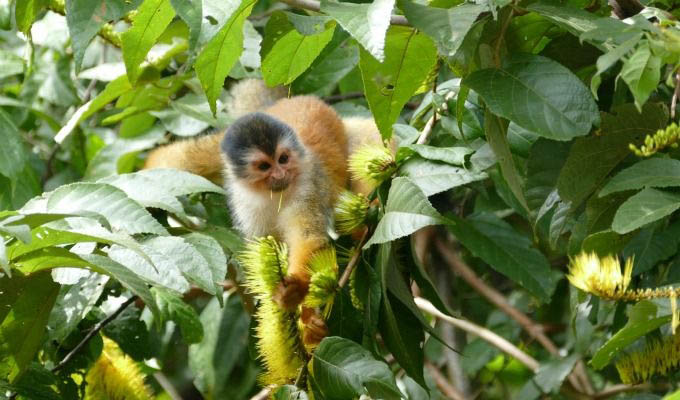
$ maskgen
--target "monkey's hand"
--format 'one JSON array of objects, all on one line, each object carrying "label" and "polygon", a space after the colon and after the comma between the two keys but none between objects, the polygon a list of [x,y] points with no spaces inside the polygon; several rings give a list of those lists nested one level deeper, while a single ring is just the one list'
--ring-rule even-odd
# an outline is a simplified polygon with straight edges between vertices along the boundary
[{"label": "monkey's hand", "polygon": [[284,279],[278,286],[273,298],[276,303],[286,311],[293,311],[302,302],[308,291],[309,287],[309,282],[295,276],[287,275]]},{"label": "monkey's hand", "polygon": [[315,348],[328,334],[328,329],[324,320],[315,309],[304,307],[301,314],[301,320],[304,325],[303,332],[303,344],[307,347]]}]

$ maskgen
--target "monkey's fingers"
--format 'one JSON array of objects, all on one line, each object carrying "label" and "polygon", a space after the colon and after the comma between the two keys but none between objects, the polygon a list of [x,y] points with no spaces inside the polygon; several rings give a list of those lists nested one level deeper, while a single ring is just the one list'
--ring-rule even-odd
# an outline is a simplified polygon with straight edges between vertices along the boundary
[{"label": "monkey's fingers", "polygon": [[273,298],[274,300],[279,306],[288,311],[293,311],[302,302],[308,291],[308,283],[301,280],[296,277],[286,276],[283,281],[279,285]]},{"label": "monkey's fingers", "polygon": [[304,308],[301,317],[304,324],[303,335],[303,342],[306,347],[316,347],[329,333],[327,326],[324,320],[314,309]]}]

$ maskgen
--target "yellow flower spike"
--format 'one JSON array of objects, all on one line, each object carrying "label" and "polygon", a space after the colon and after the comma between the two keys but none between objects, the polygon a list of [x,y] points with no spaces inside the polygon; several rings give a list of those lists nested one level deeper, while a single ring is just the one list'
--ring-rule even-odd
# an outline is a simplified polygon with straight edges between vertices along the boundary
[{"label": "yellow flower spike", "polygon": [[332,245],[315,252],[307,265],[310,275],[310,281],[309,290],[304,300],[304,305],[313,308],[320,307],[326,305],[326,314],[328,313],[333,302],[337,285],[338,273],[338,269],[335,249]]},{"label": "yellow flower spike", "polygon": [[286,243],[278,243],[272,236],[255,239],[248,242],[245,249],[240,255],[240,259],[243,265],[246,279],[245,286],[259,299],[271,297],[287,271],[288,264],[288,257]]},{"label": "yellow flower spike", "polygon": [[581,253],[571,260],[567,277],[572,285],[582,290],[605,298],[616,299],[622,298],[625,293],[630,282],[632,271],[632,261],[629,259],[626,263],[623,275],[618,259],[612,256],[601,258],[594,253]]},{"label": "yellow flower spike", "polygon": [[632,144],[629,145],[630,149],[639,157],[648,157],[666,148],[677,148],[680,141],[680,129],[674,122],[664,129],[660,129],[653,135],[647,135],[644,140],[644,144],[638,148],[638,147]]},{"label": "yellow flower spike", "polygon": [[635,384],[647,382],[653,377],[657,375],[665,376],[676,369],[680,366],[680,335],[671,335],[664,338],[662,341],[654,340],[648,344],[644,349],[632,352],[625,355],[618,359],[615,364],[622,382],[626,384]]},{"label": "yellow flower spike", "polygon": [[369,183],[377,185],[391,176],[396,170],[397,166],[394,157],[388,148],[382,145],[369,144],[360,148],[351,155],[349,159],[349,170],[356,179]]},{"label": "yellow flower spike", "polygon": [[336,229],[339,234],[349,234],[353,232],[364,224],[368,215],[369,203],[367,198],[360,194],[356,194],[345,189],[339,196],[335,210],[335,225]]},{"label": "yellow flower spike", "polygon": [[85,400],[115,399],[128,400],[149,400],[154,399],[151,391],[144,382],[144,375],[134,360],[122,352],[116,343],[110,339],[104,337],[104,347],[102,353],[86,376],[86,384]]}]

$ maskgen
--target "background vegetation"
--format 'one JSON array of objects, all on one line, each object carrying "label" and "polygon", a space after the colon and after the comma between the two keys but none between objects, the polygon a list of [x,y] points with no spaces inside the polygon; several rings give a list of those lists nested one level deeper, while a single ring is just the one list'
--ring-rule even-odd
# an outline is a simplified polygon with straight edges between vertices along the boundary
[{"label": "background vegetation", "polygon": [[[0,211],[0,287],[0,397],[32,399],[142,398],[144,390],[132,386],[141,373],[156,398],[275,399],[426,398],[662,398],[676,398],[678,354],[672,334],[674,300],[631,296],[611,301],[572,287],[565,278],[570,258],[582,252],[634,258],[631,288],[661,288],[680,283],[680,190],[680,167],[675,120],[680,43],[679,12],[674,0],[614,1],[592,0],[540,1],[376,0],[372,3],[301,0],[43,0],[0,0]],[[261,388],[256,379],[263,369],[251,334],[253,304],[241,290],[242,268],[236,258],[242,241],[231,227],[222,189],[195,175],[160,170],[138,172],[147,150],[166,141],[228,126],[232,118],[225,110],[228,86],[246,77],[261,77],[269,86],[285,85],[291,94],[313,93],[327,99],[342,116],[372,116],[384,138],[397,141],[393,174],[373,192],[377,209],[364,239],[339,239],[340,268],[354,268],[353,278],[339,290],[328,323],[331,332],[296,381],[282,388]],[[103,359],[110,370],[97,381]],[[599,278],[616,286],[612,273]]]}]

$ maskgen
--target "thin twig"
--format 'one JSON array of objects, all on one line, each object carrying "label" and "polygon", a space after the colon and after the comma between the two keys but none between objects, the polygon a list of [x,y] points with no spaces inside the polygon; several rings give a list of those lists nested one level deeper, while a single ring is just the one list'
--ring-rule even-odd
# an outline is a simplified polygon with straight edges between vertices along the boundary
[{"label": "thin twig", "polygon": [[430,362],[426,362],[425,365],[428,370],[432,376],[436,384],[439,389],[448,399],[455,400],[465,400],[466,397],[453,386],[446,378],[437,367]]},{"label": "thin twig", "polygon": [[617,395],[621,393],[633,391],[644,391],[652,389],[654,386],[649,383],[645,383],[637,385],[631,385],[619,384],[611,386],[593,395],[593,399],[605,399]]},{"label": "thin twig", "polygon": [[[292,7],[297,8],[305,9],[311,11],[320,12],[320,2],[315,0],[280,0],[284,3]],[[411,26],[407,20],[404,16],[398,15],[392,15],[390,19],[390,24],[394,25]]]},{"label": "thin twig", "polygon": [[[438,110],[434,109],[431,117],[429,118],[416,142],[418,144],[423,144],[427,142],[435,124],[437,119]],[[448,106],[447,101],[453,97],[457,93],[453,91],[449,91],[444,97],[444,102],[441,107],[442,111],[448,110]]]},{"label": "thin twig", "polygon": [[417,306],[423,311],[435,317],[451,324],[460,329],[473,334],[514,358],[531,370],[532,372],[536,372],[539,367],[539,362],[507,340],[490,330],[486,328],[465,320],[452,317],[445,314],[440,311],[426,299],[419,297],[414,298]]},{"label": "thin twig", "polygon": [[172,400],[183,400],[182,396],[167,377],[162,372],[158,371],[153,374],[154,377],[158,383],[167,394]]},{"label": "thin twig", "polygon": [[[435,243],[440,254],[451,269],[470,285],[474,289],[502,311],[513,319],[533,338],[554,356],[560,356],[557,346],[543,333],[542,328],[521,311],[511,305],[503,295],[495,289],[486,284],[483,280],[479,278],[473,270],[463,262],[459,255],[454,252],[443,239],[439,237],[435,239]],[[569,377],[569,381],[575,389],[582,389],[587,393],[594,393],[589,381],[584,382],[572,373]]]},{"label": "thin twig", "polygon": [[271,387],[265,387],[259,392],[253,396],[250,400],[264,400],[268,399],[271,392]]},{"label": "thin twig", "polygon": [[339,289],[345,286],[349,279],[353,270],[357,265],[361,255],[361,250],[367,238],[368,234],[368,229],[366,228],[363,233],[361,238],[358,243],[357,248],[351,258],[348,264],[343,272],[343,274],[338,282],[338,287]]},{"label": "thin twig", "polygon": [[131,304],[135,302],[138,298],[136,295],[131,297],[121,304],[119,308],[109,316],[97,323],[75,347],[54,367],[50,370],[53,372],[60,370],[97,334],[100,330],[112,321],[126,309]]},{"label": "thin twig", "polygon": [[680,72],[677,72],[675,76],[675,87],[671,102],[671,110],[670,112],[671,120],[675,120],[676,107],[678,98],[680,95]]}]

